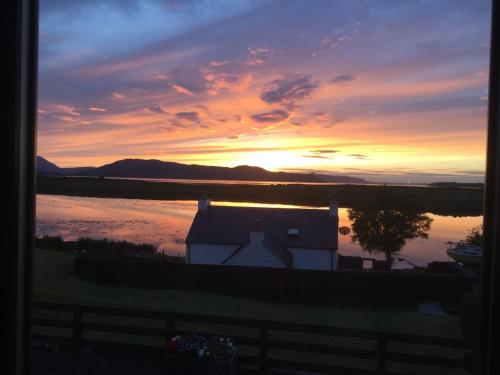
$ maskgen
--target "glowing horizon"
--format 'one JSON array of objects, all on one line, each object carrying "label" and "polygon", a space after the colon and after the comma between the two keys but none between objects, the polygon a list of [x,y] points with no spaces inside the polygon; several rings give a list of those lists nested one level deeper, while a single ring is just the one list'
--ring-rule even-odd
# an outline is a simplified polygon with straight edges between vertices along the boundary
[{"label": "glowing horizon", "polygon": [[41,2],[38,154],[62,167],[97,166],[126,158],[157,159],[182,163],[223,166],[252,165],[275,171],[295,171],[340,174],[387,182],[482,181],[485,165],[486,117],[489,46],[489,1],[443,1],[437,5],[424,0],[412,2],[279,1],[160,0],[135,1],[89,0],[76,4],[51,0]]}]

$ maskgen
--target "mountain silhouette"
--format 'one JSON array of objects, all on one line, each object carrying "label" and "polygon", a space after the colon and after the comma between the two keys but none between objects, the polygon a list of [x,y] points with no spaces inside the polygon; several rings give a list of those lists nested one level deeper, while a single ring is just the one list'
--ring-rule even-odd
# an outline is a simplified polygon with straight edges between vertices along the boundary
[{"label": "mountain silhouette", "polygon": [[62,174],[64,173],[61,168],[60,168],[55,164],[50,162],[46,159],[40,156],[37,156],[36,161],[37,174]]},{"label": "mountain silhouette", "polygon": [[345,176],[327,175],[329,174],[274,172],[258,167],[245,165],[233,167],[227,167],[196,165],[191,165],[157,160],[133,159],[125,159],[97,167],[61,168],[38,155],[37,160],[37,170],[38,174],[54,175],[95,176],[133,178],[213,180],[269,181],[284,182],[327,182],[350,183],[365,183],[364,179]]}]

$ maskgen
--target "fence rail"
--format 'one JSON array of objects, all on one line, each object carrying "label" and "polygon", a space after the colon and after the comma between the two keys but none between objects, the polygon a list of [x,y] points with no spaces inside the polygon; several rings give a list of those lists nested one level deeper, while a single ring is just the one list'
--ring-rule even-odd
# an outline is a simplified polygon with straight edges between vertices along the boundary
[{"label": "fence rail", "polygon": [[333,306],[347,308],[370,308],[375,307],[397,309],[417,308],[418,304],[428,301],[437,301],[443,304],[455,306],[462,300],[463,296],[477,281],[476,277],[460,275],[433,275],[420,272],[411,274],[403,272],[375,272],[353,271],[331,272],[313,270],[283,269],[259,267],[229,267],[222,265],[180,264],[157,261],[147,261],[143,259],[97,258],[90,256],[79,256],[74,259],[73,269],[76,276],[99,285],[109,285],[147,289],[172,289],[201,291],[276,302],[305,304],[313,306]]},{"label": "fence rail", "polygon": [[[462,359],[458,357],[431,355],[398,350],[390,350],[391,343],[423,346],[463,351],[470,350],[474,343],[464,339],[366,330],[309,324],[184,313],[142,310],[137,309],[41,302],[35,302],[35,311],[64,312],[71,314],[71,319],[62,319],[51,317],[35,317],[34,322],[35,327],[63,328],[71,331],[71,335],[63,338],[71,343],[76,353],[80,353],[83,344],[106,344],[106,342],[86,339],[84,333],[99,332],[122,334],[163,339],[165,343],[175,334],[188,332],[177,328],[177,323],[191,323],[254,329],[257,334],[252,337],[243,335],[231,335],[239,345],[256,349],[258,356],[239,356],[239,364],[255,366],[260,374],[274,368],[301,371],[313,371],[318,373],[353,374],[390,374],[387,370],[388,361],[406,364],[435,366],[442,368],[458,369],[463,368]],[[320,364],[313,362],[302,362],[280,359],[272,356],[271,350],[286,351],[370,360],[374,362],[374,368],[368,369]],[[324,335],[347,339],[360,339],[372,341],[372,348],[363,348],[352,346],[285,340],[283,333]],[[160,320],[164,322],[163,328],[159,328],[111,323],[88,322],[84,319],[89,316],[123,317]],[[46,339],[58,339],[54,336],[38,335]],[[281,337],[274,337],[275,333],[282,333]]]}]

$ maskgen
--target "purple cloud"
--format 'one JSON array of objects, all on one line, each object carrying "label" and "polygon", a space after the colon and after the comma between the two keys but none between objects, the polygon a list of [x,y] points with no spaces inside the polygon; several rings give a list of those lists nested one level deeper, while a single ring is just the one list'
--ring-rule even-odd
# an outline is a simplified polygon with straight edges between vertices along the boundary
[{"label": "purple cloud", "polygon": [[341,83],[346,83],[354,80],[355,78],[353,75],[349,74],[343,74],[335,77],[330,80],[330,83],[338,84]]},{"label": "purple cloud", "polygon": [[308,158],[325,159],[333,159],[332,155],[338,152],[337,150],[329,149],[316,149],[318,150],[314,150],[308,151],[311,153],[309,154],[304,155],[302,156]]},{"label": "purple cloud", "polygon": [[297,101],[307,98],[320,86],[320,81],[316,81],[312,79],[312,75],[300,74],[290,74],[282,78],[272,81],[268,89],[263,92],[260,97],[265,102],[269,104],[281,103],[292,104]]},{"label": "purple cloud", "polygon": [[164,107],[159,104],[155,104],[146,108],[148,111],[161,114],[168,114],[168,112]]},{"label": "purple cloud", "polygon": [[321,155],[303,155],[303,157],[308,158],[325,159],[331,159],[330,157]]},{"label": "purple cloud", "polygon": [[368,155],[360,154],[349,154],[348,156],[354,157],[354,158],[362,160],[368,160],[370,159]]},{"label": "purple cloud", "polygon": [[319,150],[314,150],[310,151],[311,153],[318,154],[333,154],[338,152],[337,150],[327,149],[317,149]]},{"label": "purple cloud", "polygon": [[282,110],[271,110],[273,111],[262,113],[256,114],[251,116],[251,118],[255,121],[262,123],[277,123],[287,119],[289,115],[286,111]]},{"label": "purple cloud", "polygon": [[191,122],[200,123],[201,120],[199,115],[198,112],[179,112],[175,114],[176,119],[191,121]]}]

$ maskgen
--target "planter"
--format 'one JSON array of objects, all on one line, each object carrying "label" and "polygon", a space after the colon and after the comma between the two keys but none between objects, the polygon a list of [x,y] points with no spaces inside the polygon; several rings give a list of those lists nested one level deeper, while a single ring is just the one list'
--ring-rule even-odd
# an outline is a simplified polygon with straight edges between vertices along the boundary
[{"label": "planter", "polygon": [[230,359],[226,360],[205,359],[200,359],[176,353],[167,353],[165,359],[165,375],[237,375],[238,373],[236,354],[235,352]]}]

